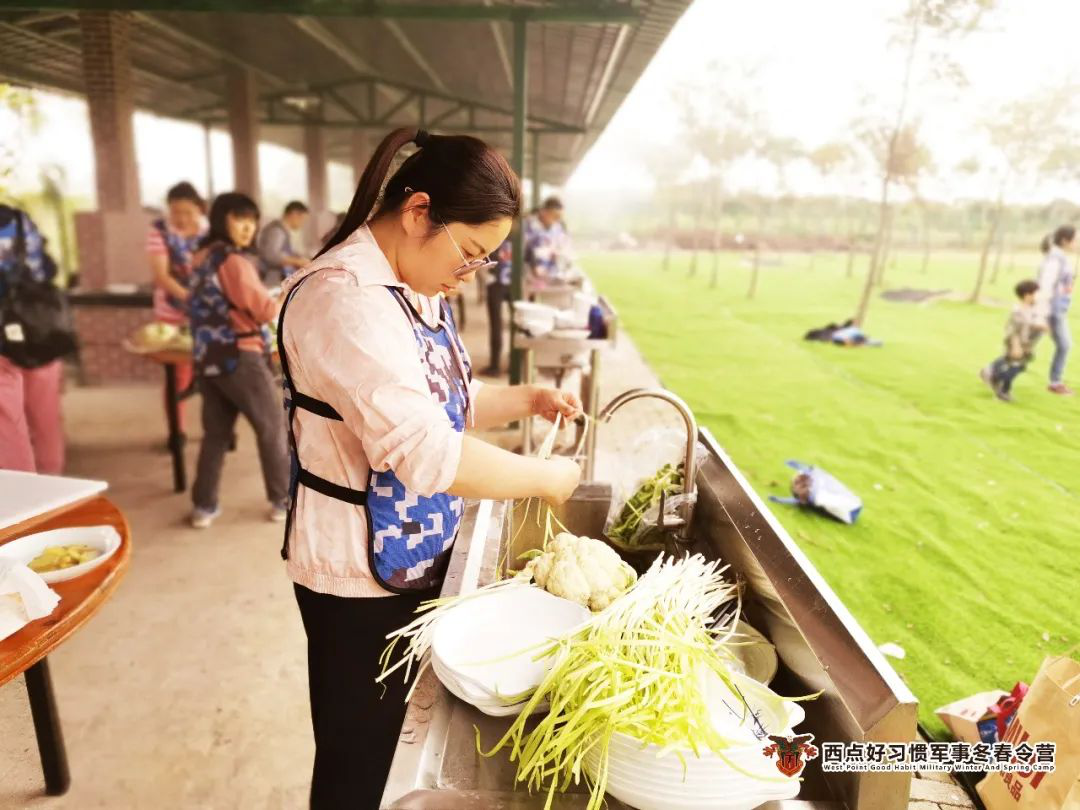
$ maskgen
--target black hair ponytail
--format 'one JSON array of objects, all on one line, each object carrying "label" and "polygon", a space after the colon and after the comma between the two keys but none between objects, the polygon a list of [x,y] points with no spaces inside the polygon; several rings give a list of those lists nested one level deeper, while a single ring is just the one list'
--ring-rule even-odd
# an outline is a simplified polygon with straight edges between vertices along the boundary
[{"label": "black hair ponytail", "polygon": [[[477,225],[505,217],[515,218],[520,214],[521,200],[520,182],[505,159],[483,141],[469,136],[447,136],[433,135],[424,130],[400,128],[391,132],[381,141],[364,170],[353,199],[341,224],[320,251],[321,255],[341,243],[371,218],[398,211],[412,192],[426,192],[431,200],[429,211],[433,224],[460,222]],[[413,142],[418,148],[400,167],[388,181],[380,199],[380,190],[395,156],[400,149]]]}]

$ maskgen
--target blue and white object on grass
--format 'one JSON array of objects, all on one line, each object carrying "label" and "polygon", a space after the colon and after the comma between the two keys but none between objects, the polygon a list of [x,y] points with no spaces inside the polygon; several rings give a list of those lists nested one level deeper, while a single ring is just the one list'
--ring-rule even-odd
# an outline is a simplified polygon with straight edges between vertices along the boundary
[{"label": "blue and white object on grass", "polygon": [[860,498],[837,479],[822,469],[789,459],[786,464],[799,473],[792,482],[793,496],[784,498],[770,495],[770,500],[779,503],[814,507],[847,524],[853,524],[861,512],[862,502]]}]

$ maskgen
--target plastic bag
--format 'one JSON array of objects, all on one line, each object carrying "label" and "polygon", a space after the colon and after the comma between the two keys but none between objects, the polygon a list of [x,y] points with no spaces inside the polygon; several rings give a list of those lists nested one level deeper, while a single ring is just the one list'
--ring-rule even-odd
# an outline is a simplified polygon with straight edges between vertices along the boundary
[{"label": "plastic bag", "polygon": [[[627,453],[621,454],[619,467],[612,476],[613,496],[604,531],[605,535],[619,543],[644,548],[662,548],[662,543],[640,544],[645,535],[660,524],[661,505],[663,509],[663,524],[671,523],[680,515],[683,504],[696,501],[696,494],[685,496],[682,478],[686,447],[686,433],[675,428],[658,428],[641,434]],[[639,514],[633,507],[626,513],[627,503],[650,482],[656,485],[649,502]],[[671,481],[661,489],[656,477],[665,471],[670,473]],[[697,459],[703,458],[705,450],[699,443],[695,450]]]},{"label": "plastic bag", "polygon": [[837,479],[822,469],[790,460],[786,464],[800,473],[793,479],[792,486],[793,497],[783,498],[770,495],[770,500],[779,503],[813,507],[847,524],[853,524],[861,512],[862,502],[860,498]]}]

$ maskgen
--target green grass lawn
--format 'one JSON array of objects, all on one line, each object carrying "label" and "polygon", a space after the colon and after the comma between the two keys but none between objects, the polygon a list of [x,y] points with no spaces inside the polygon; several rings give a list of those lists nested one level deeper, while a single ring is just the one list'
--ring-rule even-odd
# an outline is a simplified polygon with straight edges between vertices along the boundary
[{"label": "green grass lawn", "polygon": [[[756,300],[746,300],[749,270],[734,253],[721,256],[717,287],[710,286],[712,256],[702,256],[696,277],[687,277],[688,255],[677,256],[665,273],[658,253],[601,253],[585,256],[582,264],[619,311],[621,323],[667,386],[685,398],[762,495],[786,493],[790,476],[783,460],[793,458],[823,466],[862,495],[865,510],[853,527],[789,507],[774,505],[775,513],[876,643],[898,642],[908,653],[903,660],[889,659],[921,701],[921,720],[935,733],[945,732],[932,710],[952,700],[991,688],[1011,689],[1016,680],[1031,681],[1044,655],[1063,651],[1080,641],[1080,401],[1045,391],[1051,343],[1040,344],[1034,364],[1014,385],[1015,404],[1000,403],[977,378],[977,370],[998,354],[1012,286],[1035,265],[1035,255],[1027,256],[985,292],[998,306],[939,301],[925,306],[874,299],[866,326],[869,333],[886,341],[883,348],[846,349],[800,340],[804,330],[852,315],[860,293],[865,260],[849,280],[844,257],[819,255],[811,269],[806,255],[786,255],[781,266],[763,268]],[[971,291],[978,257],[953,253],[936,257],[925,275],[918,256],[900,256],[884,286]],[[1080,354],[1073,358],[1073,379],[1080,383]]]}]

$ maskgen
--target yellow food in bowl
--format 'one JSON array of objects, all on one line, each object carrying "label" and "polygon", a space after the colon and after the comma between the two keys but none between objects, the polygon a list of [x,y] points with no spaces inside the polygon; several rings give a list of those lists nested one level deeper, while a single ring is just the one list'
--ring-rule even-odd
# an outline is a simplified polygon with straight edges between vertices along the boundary
[{"label": "yellow food in bowl", "polygon": [[28,564],[29,568],[37,573],[44,573],[56,571],[72,567],[87,562],[96,558],[102,553],[99,549],[83,544],[76,544],[65,546],[47,546],[42,553]]}]

